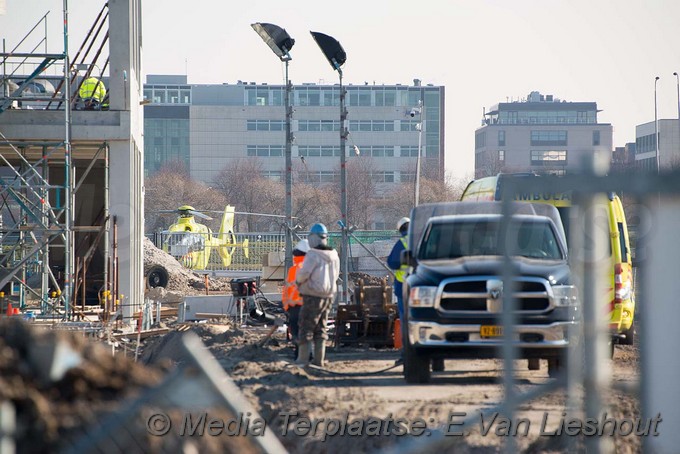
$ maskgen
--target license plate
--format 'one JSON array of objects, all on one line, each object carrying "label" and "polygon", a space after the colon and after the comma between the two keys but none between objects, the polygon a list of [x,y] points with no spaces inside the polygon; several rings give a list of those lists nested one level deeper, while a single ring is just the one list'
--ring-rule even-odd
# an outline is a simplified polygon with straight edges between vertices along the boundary
[{"label": "license plate", "polygon": [[483,337],[498,337],[503,336],[503,327],[496,325],[484,325],[480,327],[480,335]]}]

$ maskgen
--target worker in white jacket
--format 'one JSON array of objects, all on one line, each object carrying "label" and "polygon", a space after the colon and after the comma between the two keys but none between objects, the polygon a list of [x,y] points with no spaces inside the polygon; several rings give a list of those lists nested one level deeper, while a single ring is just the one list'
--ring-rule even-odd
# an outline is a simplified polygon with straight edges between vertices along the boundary
[{"label": "worker in white jacket", "polygon": [[324,366],[326,342],[328,338],[327,329],[327,322],[328,314],[333,304],[333,299],[337,291],[337,283],[340,265],[338,254],[332,247],[328,246],[328,231],[324,225],[318,223],[313,225],[308,236],[310,249],[305,257],[302,268],[297,272],[296,280],[299,291],[303,299],[303,304],[299,318],[299,329],[298,334],[299,344],[298,355],[296,363],[302,365],[308,364],[312,340],[314,341],[314,355],[313,364],[320,367]]}]

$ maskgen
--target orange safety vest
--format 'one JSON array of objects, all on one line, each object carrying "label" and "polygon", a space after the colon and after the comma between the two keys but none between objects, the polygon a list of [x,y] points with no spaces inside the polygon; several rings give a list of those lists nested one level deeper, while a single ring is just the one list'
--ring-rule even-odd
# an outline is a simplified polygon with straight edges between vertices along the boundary
[{"label": "orange safety vest", "polygon": [[288,311],[288,307],[299,306],[303,305],[303,301],[296,284],[296,279],[297,271],[302,267],[304,256],[293,256],[293,265],[288,270],[287,278],[282,293],[282,301],[284,310]]}]

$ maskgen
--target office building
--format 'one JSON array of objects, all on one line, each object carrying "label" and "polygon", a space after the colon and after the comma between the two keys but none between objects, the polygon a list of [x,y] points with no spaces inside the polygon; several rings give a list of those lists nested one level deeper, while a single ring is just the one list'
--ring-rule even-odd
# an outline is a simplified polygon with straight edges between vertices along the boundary
[{"label": "office building", "polygon": [[496,174],[500,172],[534,172],[544,174],[562,174],[579,171],[582,167],[584,160],[599,152],[612,154],[612,124],[598,123],[598,111],[596,102],[569,102],[534,91],[525,99],[496,104],[485,112],[481,127],[475,131],[475,174],[477,178]]},{"label": "office building", "polygon": [[[143,94],[149,103],[145,108],[145,161],[147,177],[171,161],[179,161],[188,169],[192,178],[209,184],[222,169],[231,165],[238,159],[260,158],[265,176],[283,181],[285,158],[285,117],[284,106],[285,86],[238,81],[234,84],[188,84],[186,76],[170,75],[148,75]],[[412,85],[346,85],[347,126],[349,130],[345,153],[349,160],[371,158],[371,175],[379,192],[385,191],[399,183],[414,181],[418,148],[420,115],[410,113],[423,100],[422,166],[439,178],[444,179],[444,86],[422,85],[417,78]],[[293,86],[291,104],[294,111],[292,117],[292,132],[295,138],[292,147],[293,167],[302,171],[299,177],[312,184],[334,183],[340,179],[340,136],[339,85],[303,84]]]},{"label": "office building", "polygon": [[[663,119],[658,121],[658,132],[659,142],[658,146],[659,154],[659,166],[662,171],[680,168],[680,120],[676,119]],[[646,171],[653,172],[657,172],[657,162],[655,132],[655,125],[653,121],[636,126],[636,147],[635,160],[638,168]]]}]

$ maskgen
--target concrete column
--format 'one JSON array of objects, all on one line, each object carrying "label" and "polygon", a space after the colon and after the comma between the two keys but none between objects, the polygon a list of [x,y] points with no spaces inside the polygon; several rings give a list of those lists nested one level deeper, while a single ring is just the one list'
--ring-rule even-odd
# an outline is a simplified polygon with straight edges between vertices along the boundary
[{"label": "concrete column", "polygon": [[110,74],[109,87],[110,109],[121,111],[121,126],[127,137],[110,143],[110,215],[116,217],[118,230],[119,284],[120,294],[125,294],[123,316],[129,318],[143,299],[143,234],[144,218],[143,195],[143,109],[140,103],[143,91],[142,83],[143,79],[141,61],[141,6],[139,0],[109,0],[110,46]]}]

